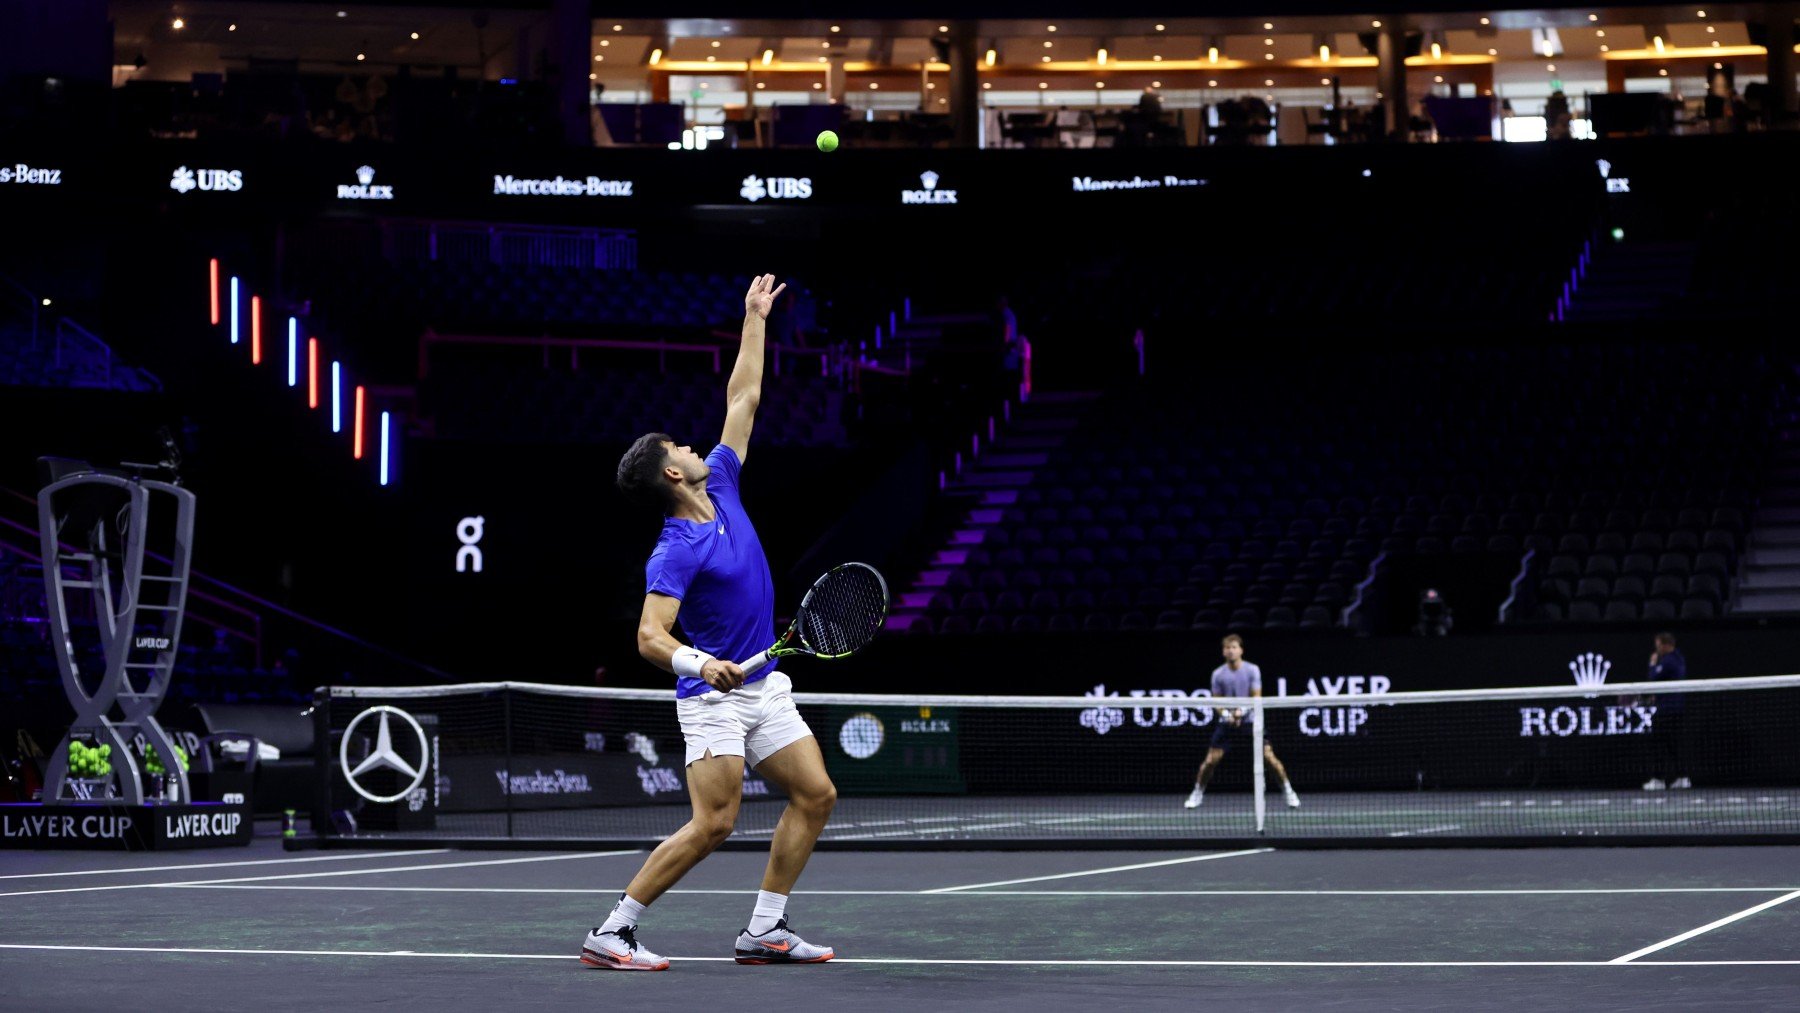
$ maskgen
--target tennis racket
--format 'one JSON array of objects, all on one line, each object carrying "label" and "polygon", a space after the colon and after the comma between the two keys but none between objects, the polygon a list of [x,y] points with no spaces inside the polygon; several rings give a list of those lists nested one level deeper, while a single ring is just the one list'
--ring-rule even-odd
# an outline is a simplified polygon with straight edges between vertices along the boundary
[{"label": "tennis racket", "polygon": [[755,672],[775,658],[804,654],[826,659],[845,658],[868,644],[883,627],[889,603],[888,588],[882,575],[868,564],[853,562],[838,565],[819,578],[806,593],[789,628],[770,648],[739,664],[746,676]]}]

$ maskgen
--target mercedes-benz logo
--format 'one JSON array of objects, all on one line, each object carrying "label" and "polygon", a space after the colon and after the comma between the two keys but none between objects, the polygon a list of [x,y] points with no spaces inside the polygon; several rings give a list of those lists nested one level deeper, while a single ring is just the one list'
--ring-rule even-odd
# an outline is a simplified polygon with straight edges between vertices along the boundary
[{"label": "mercedes-benz logo", "polygon": [[[423,783],[428,765],[429,745],[425,732],[417,720],[403,710],[389,705],[379,705],[368,708],[352,719],[342,734],[339,760],[346,780],[352,789],[370,802],[391,803],[403,799]],[[394,770],[412,780],[394,794],[384,796],[371,793],[359,784],[357,778],[369,771],[382,768]],[[379,724],[374,747],[362,761],[352,768],[348,756],[348,747],[358,725],[372,715],[379,715]],[[389,715],[397,715],[413,730],[419,743],[419,758],[416,765],[410,764],[395,750],[391,735]]]}]

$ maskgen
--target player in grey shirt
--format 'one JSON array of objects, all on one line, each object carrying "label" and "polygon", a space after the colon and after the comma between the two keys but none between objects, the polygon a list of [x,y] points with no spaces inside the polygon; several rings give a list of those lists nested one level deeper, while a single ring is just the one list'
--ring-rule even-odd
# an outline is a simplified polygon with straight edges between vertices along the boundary
[{"label": "player in grey shirt", "polygon": [[[1186,809],[1202,805],[1205,789],[1224,754],[1234,741],[1248,740],[1251,726],[1243,708],[1215,709],[1217,721],[1205,758],[1197,773],[1195,785],[1185,802]],[[1233,633],[1222,640],[1222,651],[1225,663],[1212,672],[1211,689],[1214,697],[1238,698],[1259,697],[1263,694],[1260,667],[1243,660],[1243,641]],[[1284,768],[1266,737],[1263,746],[1265,763],[1281,784],[1288,807],[1298,807],[1301,803]]]}]

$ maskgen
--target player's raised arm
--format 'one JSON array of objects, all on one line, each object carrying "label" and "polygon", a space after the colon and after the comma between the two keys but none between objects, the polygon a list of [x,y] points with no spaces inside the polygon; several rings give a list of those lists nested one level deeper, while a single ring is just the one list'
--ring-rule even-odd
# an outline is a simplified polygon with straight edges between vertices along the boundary
[{"label": "player's raised arm", "polygon": [[765,348],[766,319],[777,297],[785,288],[785,283],[776,287],[773,275],[761,275],[753,279],[745,297],[746,313],[742,331],[740,350],[727,386],[727,412],[721,442],[733,449],[741,463],[747,459],[748,442],[761,393]]}]

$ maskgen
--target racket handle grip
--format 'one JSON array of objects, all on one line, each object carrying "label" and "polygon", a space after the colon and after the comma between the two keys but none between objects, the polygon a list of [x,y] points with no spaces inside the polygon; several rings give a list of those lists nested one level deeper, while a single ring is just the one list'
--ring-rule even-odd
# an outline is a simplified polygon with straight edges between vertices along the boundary
[{"label": "racket handle grip", "polygon": [[766,650],[738,664],[746,676],[753,674],[768,664],[771,659],[769,652]]}]

